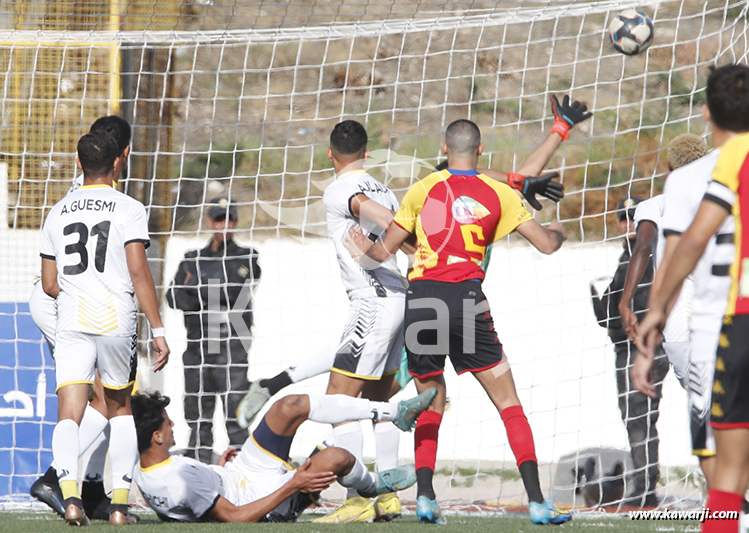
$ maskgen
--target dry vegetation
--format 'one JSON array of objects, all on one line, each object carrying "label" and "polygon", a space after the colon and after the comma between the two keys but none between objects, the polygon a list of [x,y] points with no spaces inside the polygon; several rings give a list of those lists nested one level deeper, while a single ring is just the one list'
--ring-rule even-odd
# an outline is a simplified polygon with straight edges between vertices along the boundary
[{"label": "dry vegetation", "polygon": [[[221,45],[186,45],[175,48],[173,70],[176,87],[176,111],[173,134],[174,178],[180,180],[175,200],[182,206],[175,220],[177,230],[195,227],[200,211],[191,207],[204,201],[206,177],[218,179],[231,187],[232,196],[244,204],[242,226],[277,231],[279,209],[291,217],[281,222],[311,225],[322,222],[321,184],[332,175],[325,153],[329,131],[341,119],[354,118],[366,123],[373,149],[387,148],[402,156],[415,156],[435,164],[439,159],[440,133],[451,120],[469,117],[481,126],[487,155],[481,163],[510,171],[542,140],[552,123],[548,95],[570,93],[596,111],[594,119],[583,125],[554,157],[549,168],[560,170],[568,195],[558,209],[584,239],[600,239],[614,219],[609,213],[622,195],[630,193],[648,197],[661,189],[665,170],[664,147],[671,138],[686,131],[706,133],[705,123],[699,117],[708,65],[726,63],[744,54],[735,37],[745,30],[738,8],[714,10],[727,2],[663,1],[657,10],[655,44],[648,54],[628,58],[614,52],[606,38],[607,14],[561,16],[555,19],[479,25],[468,29],[436,24],[427,30],[366,35],[362,32],[340,36],[310,35],[294,39],[281,32],[274,41],[232,40]],[[305,13],[291,14],[274,18],[277,28],[287,28]],[[330,4],[316,2],[314,22],[321,23]],[[401,190],[413,179],[381,175]],[[420,2],[423,13],[433,12],[445,3]],[[351,15],[339,14],[328,19],[342,24]],[[493,8],[518,7],[518,2],[502,2]],[[250,21],[253,6],[244,6]],[[366,20],[377,20],[375,9]]]}]

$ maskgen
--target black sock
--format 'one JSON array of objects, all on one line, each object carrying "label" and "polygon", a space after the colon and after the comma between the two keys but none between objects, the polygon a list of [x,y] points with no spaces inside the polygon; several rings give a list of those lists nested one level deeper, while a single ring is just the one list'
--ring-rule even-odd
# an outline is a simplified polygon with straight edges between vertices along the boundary
[{"label": "black sock", "polygon": [[106,498],[106,494],[103,481],[83,481],[82,486],[81,494],[83,500],[87,502],[94,502],[98,503],[102,499]]},{"label": "black sock", "polygon": [[83,505],[81,499],[76,497],[71,497],[64,500],[64,506],[67,510],[68,505],[75,504],[79,509],[83,509]]},{"label": "black sock", "polygon": [[424,496],[432,500],[436,499],[432,481],[434,471],[431,469],[426,467],[422,467],[416,470],[417,482],[417,496]]},{"label": "black sock", "polygon": [[277,394],[278,392],[292,383],[288,373],[285,370],[272,378],[266,379],[262,379],[259,383],[261,387],[267,388],[270,392],[271,396]]},{"label": "black sock", "polygon": [[539,503],[543,503],[544,499],[540,486],[538,468],[537,462],[528,460],[522,463],[519,468],[523,483],[529,498],[529,501]]},{"label": "black sock", "polygon": [[119,511],[123,513],[124,514],[128,514],[128,505],[124,504],[114,504],[110,503],[109,508],[109,512],[112,513]]},{"label": "black sock", "polygon": [[50,466],[47,470],[42,477],[42,479],[46,484],[55,485],[59,483],[58,477],[54,468]]}]

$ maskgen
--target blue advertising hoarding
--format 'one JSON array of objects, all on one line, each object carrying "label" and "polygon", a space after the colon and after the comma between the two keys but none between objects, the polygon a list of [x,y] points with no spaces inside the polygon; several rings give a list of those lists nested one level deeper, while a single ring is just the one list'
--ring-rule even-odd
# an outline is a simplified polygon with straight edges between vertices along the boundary
[{"label": "blue advertising hoarding", "polygon": [[49,466],[52,461],[51,443],[57,412],[57,397],[55,393],[54,363],[41,333],[31,319],[28,303],[12,303],[0,303],[0,500],[26,499],[31,485]]}]

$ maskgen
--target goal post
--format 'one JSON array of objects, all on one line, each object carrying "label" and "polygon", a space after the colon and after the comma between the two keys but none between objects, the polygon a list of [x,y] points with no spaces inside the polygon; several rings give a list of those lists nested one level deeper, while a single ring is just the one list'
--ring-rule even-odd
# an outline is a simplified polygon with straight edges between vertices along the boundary
[{"label": "goal post", "polygon": [[[39,269],[40,225],[49,208],[63,196],[75,174],[75,144],[97,116],[120,113],[133,124],[132,154],[122,190],[146,204],[156,251],[149,256],[160,293],[168,286],[185,251],[205,246],[210,235],[205,219],[210,199],[225,193],[239,209],[237,240],[258,250],[263,273],[255,294],[249,378],[268,377],[299,361],[333,349],[344,326],[348,305],[332,245],[327,237],[322,193],[335,176],[325,154],[332,126],[344,119],[357,119],[367,127],[372,155],[367,168],[400,196],[443,158],[439,145],[446,125],[464,117],[479,124],[485,149],[480,165],[513,172],[546,136],[553,121],[549,96],[570,94],[594,112],[556,152],[547,168],[559,171],[567,196],[558,204],[543,200],[544,209],[533,214],[541,223],[560,217],[571,237],[558,254],[543,258],[514,236],[496,244],[484,287],[535,437],[544,490],[580,508],[590,508],[574,491],[587,459],[597,450],[630,449],[619,412],[612,343],[594,320],[588,284],[613,275],[622,249],[615,218],[618,201],[629,194],[647,198],[661,192],[666,174],[665,147],[679,133],[709,134],[701,115],[709,66],[747,61],[747,3],[737,0],[669,0],[647,3],[600,1],[479,2],[318,0],[305,4],[271,5],[249,0],[111,2],[103,13],[99,2],[82,2],[88,17],[70,12],[70,2],[25,2],[24,12],[0,11],[0,79],[3,125],[0,141],[0,164],[7,164],[7,181],[0,180],[0,256],[0,503],[28,505],[28,486],[47,468],[56,407],[52,362],[24,307]],[[441,426],[436,486],[440,498],[457,510],[490,512],[526,502],[500,417],[473,379],[447,370],[449,409]],[[701,489],[689,451],[685,394],[669,374],[660,408],[660,495],[700,503]],[[146,327],[141,328],[140,388],[157,388],[173,398],[170,409],[179,448],[186,446],[188,430],[182,411],[184,388],[181,356],[187,341],[181,313],[162,306],[172,356],[168,368],[152,375]],[[606,31],[614,14],[631,6],[647,12],[655,25],[655,41],[645,53],[630,57],[614,52]],[[309,423],[300,432],[291,454],[302,457],[326,434],[324,427]],[[325,376],[287,388],[287,392],[325,392]],[[227,443],[219,401],[214,418],[216,453]],[[413,457],[413,436],[401,438],[401,458]],[[569,470],[573,478],[560,478],[560,464]],[[364,456],[374,456],[368,439]]]}]

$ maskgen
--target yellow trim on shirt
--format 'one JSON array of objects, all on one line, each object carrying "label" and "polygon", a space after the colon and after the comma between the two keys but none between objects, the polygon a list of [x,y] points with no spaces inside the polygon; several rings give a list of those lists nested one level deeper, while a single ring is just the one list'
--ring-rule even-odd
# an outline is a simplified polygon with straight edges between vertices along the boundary
[{"label": "yellow trim on shirt", "polygon": [[366,173],[366,170],[362,169],[356,169],[352,170],[346,171],[336,176],[336,179],[339,179],[346,175],[354,173]]},{"label": "yellow trim on shirt", "polygon": [[86,189],[105,188],[114,188],[114,185],[110,186],[111,185],[101,184],[93,184],[91,185],[83,185],[78,188],[81,189]]},{"label": "yellow trim on shirt", "polygon": [[140,462],[140,460],[138,464],[141,472],[146,473],[151,472],[168,464],[172,462],[172,458],[170,454],[169,458],[162,462],[152,466],[145,468],[142,467]]}]

